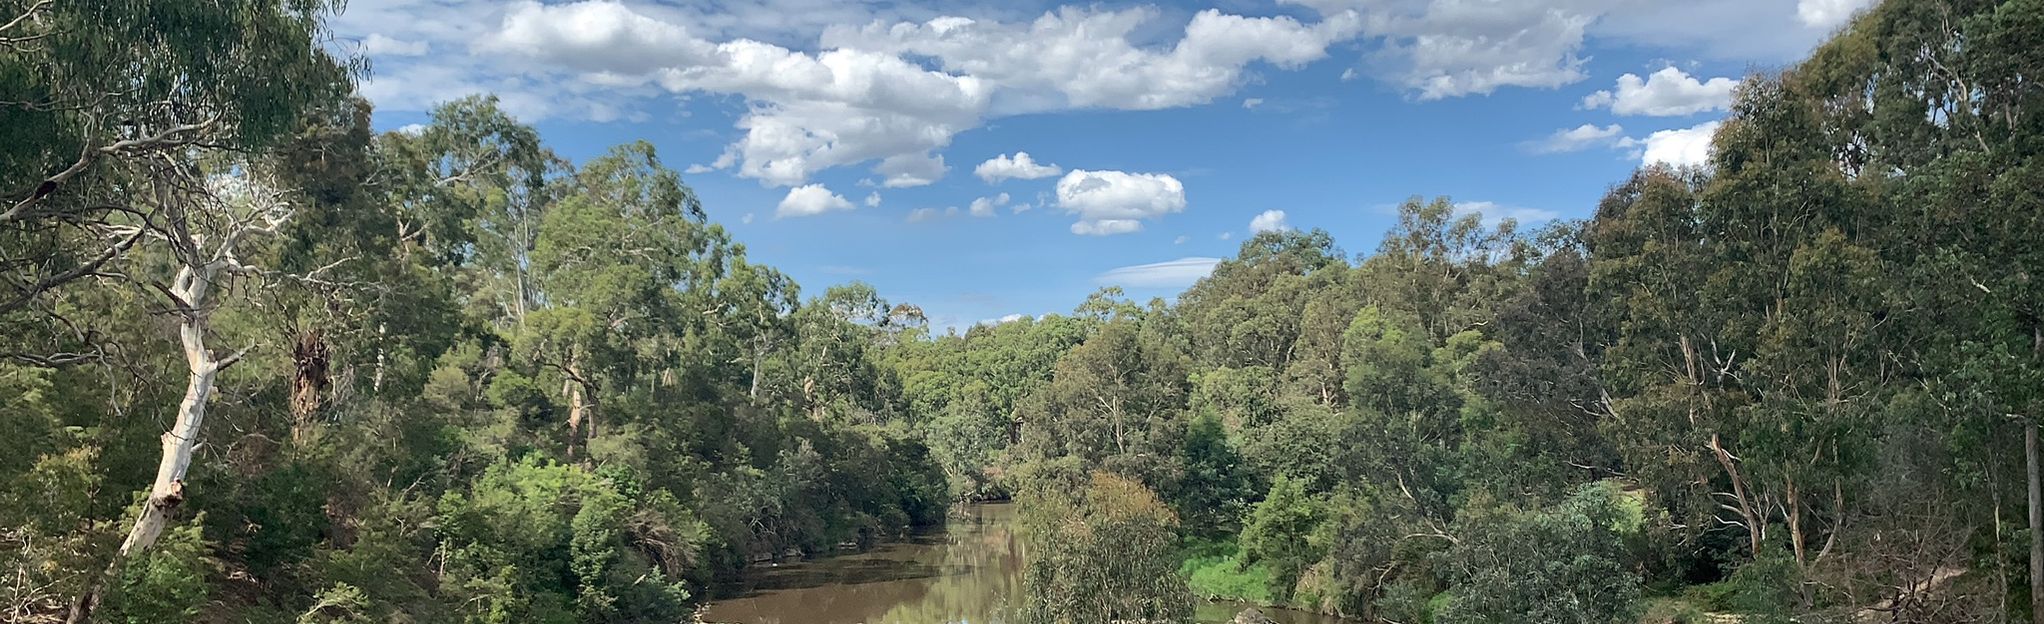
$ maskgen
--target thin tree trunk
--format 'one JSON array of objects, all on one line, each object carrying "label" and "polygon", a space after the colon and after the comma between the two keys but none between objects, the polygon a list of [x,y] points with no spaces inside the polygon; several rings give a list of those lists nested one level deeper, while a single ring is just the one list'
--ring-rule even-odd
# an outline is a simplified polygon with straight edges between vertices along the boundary
[{"label": "thin tree trunk", "polygon": [[764,340],[756,337],[752,362],[751,380],[748,392],[749,399],[757,399],[762,375],[761,364],[764,353]]},{"label": "thin tree trunk", "polygon": [[2032,620],[2033,624],[2044,624],[2044,531],[2040,531],[2040,526],[2044,526],[2044,481],[2040,481],[2038,425],[2033,419],[2024,422],[2027,471],[2027,490],[2030,542],[2030,577]]},{"label": "thin tree trunk", "polygon": [[1738,505],[1737,509],[1749,533],[1749,542],[1753,557],[1760,557],[1764,540],[1764,524],[1758,507],[1752,501],[1744,478],[1737,468],[1734,458],[1721,444],[1721,437],[1713,432],[1708,446],[1731,480],[1734,490],[1734,498]]}]

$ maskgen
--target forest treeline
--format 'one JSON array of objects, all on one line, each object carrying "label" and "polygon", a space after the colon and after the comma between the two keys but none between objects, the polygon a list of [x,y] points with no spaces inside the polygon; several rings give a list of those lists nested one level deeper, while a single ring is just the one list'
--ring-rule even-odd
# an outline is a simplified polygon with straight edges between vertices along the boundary
[{"label": "forest treeline", "polygon": [[1529,230],[1458,211],[1449,200],[1410,200],[1374,250],[1351,257],[1322,231],[1263,232],[1174,301],[1135,302],[1107,288],[1066,314],[934,334],[919,310],[854,283],[807,297],[787,275],[752,261],[646,142],[571,164],[486,96],[444,103],[421,128],[377,134],[353,83],[366,68],[323,47],[325,2],[0,2],[0,385],[0,619],[24,622],[670,622],[685,619],[713,583],[760,559],[819,554],[938,522],[955,502],[1016,497],[1028,542],[1028,621],[1187,620],[1196,593],[1405,623],[1697,621],[1724,612],[1755,621],[2011,622],[2044,618],[2036,421],[2044,407],[2044,207],[2044,1],[1892,0],[1874,7],[1795,67],[1745,80],[1702,168],[1646,167],[1611,188],[1589,218]]}]

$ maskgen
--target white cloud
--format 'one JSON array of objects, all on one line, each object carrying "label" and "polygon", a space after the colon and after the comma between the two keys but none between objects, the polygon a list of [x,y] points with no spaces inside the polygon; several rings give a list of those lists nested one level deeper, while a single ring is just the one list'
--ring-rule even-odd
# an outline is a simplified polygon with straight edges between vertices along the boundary
[{"label": "white cloud", "polygon": [[509,54],[586,71],[637,74],[677,64],[691,64],[709,61],[715,46],[692,35],[683,27],[641,14],[617,1],[592,0],[550,6],[530,1],[517,3],[506,13],[499,30],[477,44],[482,51]]},{"label": "white cloud", "polygon": [[1114,268],[1096,277],[1095,282],[1101,285],[1116,285],[1131,288],[1160,288],[1179,289],[1190,286],[1211,272],[1220,259],[1203,257],[1187,257],[1170,261]]},{"label": "white cloud", "polygon": [[974,199],[969,206],[969,213],[976,217],[990,217],[995,216],[996,208],[1008,205],[1011,200],[1009,193],[1004,192],[992,197],[982,197]]},{"label": "white cloud", "polygon": [[361,41],[361,48],[362,53],[375,56],[420,56],[428,53],[430,49],[429,43],[425,41],[415,41],[393,38],[380,33],[372,33]]},{"label": "white cloud", "polygon": [[1182,182],[1167,174],[1129,173],[1118,171],[1071,170],[1056,185],[1057,205],[1066,212],[1078,215],[1079,220],[1071,226],[1072,233],[1086,235],[1105,235],[1135,232],[1142,228],[1141,220],[1158,218],[1164,215],[1183,211],[1186,204]]},{"label": "white cloud", "polygon": [[1233,235],[1233,231],[1223,231],[1216,236],[1221,240],[1228,240],[1232,239]]},{"label": "white cloud", "polygon": [[1362,36],[1367,52],[1363,63],[1342,73],[1343,81],[1370,73],[1423,100],[1491,93],[1502,87],[1552,88],[1583,80],[1588,40],[1744,63],[1785,64],[1805,55],[1854,9],[1870,4],[1873,0],[1693,0],[1682,2],[1620,0],[1280,0],[1312,7],[1324,15],[1357,10],[1366,16]]},{"label": "white cloud", "polygon": [[1846,22],[1856,13],[1871,5],[1875,0],[1800,0],[1797,4],[1797,17],[1805,25],[1813,28],[1832,29]]},{"label": "white cloud", "polygon": [[875,172],[887,176],[881,185],[886,188],[905,188],[929,185],[941,178],[948,169],[941,155],[931,156],[925,153],[915,153],[894,156],[884,159],[874,168]]},{"label": "white cloud", "polygon": [[1324,57],[1329,46],[1356,36],[1362,18],[1352,10],[1328,16],[1318,23],[1304,24],[1290,17],[1247,17],[1206,10],[1194,15],[1174,45],[1145,48],[1136,41],[1151,38],[1137,32],[1160,15],[1154,8],[1107,10],[1066,6],[1046,13],[1026,25],[945,16],[921,23],[873,23],[860,28],[830,28],[821,40],[824,48],[852,48],[928,57],[946,71],[979,77],[1016,92],[1001,105],[1005,113],[1093,107],[1140,110],[1204,104],[1233,91],[1241,82],[1249,64],[1260,61],[1288,70]]},{"label": "white cloud", "polygon": [[1248,98],[1243,100],[1242,104],[1242,108],[1247,109],[1254,109],[1265,101],[1261,98]]},{"label": "white cloud", "polygon": [[1062,7],[1023,22],[945,16],[918,22],[899,21],[896,14],[932,15],[927,7],[781,2],[708,7],[587,0],[548,5],[529,1],[508,5],[456,0],[425,6],[390,0],[362,0],[373,19],[345,18],[336,29],[344,33],[382,28],[432,44],[434,50],[467,48],[472,55],[434,54],[365,82],[363,91],[388,110],[421,110],[437,102],[476,92],[498,92],[526,120],[556,115],[611,119],[645,115],[635,109],[660,94],[715,94],[742,97],[747,110],[735,123],[741,134],[714,166],[774,186],[802,186],[818,171],[874,161],[885,187],[918,186],[940,178],[939,153],[958,134],[1005,115],[1086,108],[1153,109],[1203,104],[1235,91],[1258,63],[1291,70],[1325,56],[1330,45],[1353,38],[1360,28],[1360,16],[1350,11],[1307,24],[1289,16],[1253,17],[1203,10],[1179,25],[1159,24],[1167,13],[1147,8]]},{"label": "white cloud", "polygon": [[1612,146],[1626,140],[1621,135],[1623,128],[1616,124],[1600,127],[1593,124],[1584,124],[1575,128],[1558,130],[1547,137],[1536,141],[1530,141],[1522,145],[1527,151],[1541,154],[1573,152],[1594,147]]},{"label": "white cloud", "polygon": [[416,123],[410,123],[395,129],[395,132],[402,134],[413,136],[419,136],[425,131],[426,127],[424,124]]},{"label": "white cloud", "polygon": [[1250,231],[1257,233],[1272,231],[1288,231],[1292,229],[1286,220],[1286,213],[1282,210],[1267,210],[1254,217],[1250,222],[1249,227]]},{"label": "white cloud", "polygon": [[740,220],[742,224],[749,224],[753,222],[755,217],[753,213],[748,212],[743,215]]},{"label": "white cloud", "polygon": [[1179,245],[1184,243],[1188,241],[1190,237],[1183,235],[1178,235],[1173,241],[1173,245]]},{"label": "white cloud", "polygon": [[1665,163],[1678,166],[1702,165],[1708,162],[1711,139],[1720,125],[1719,121],[1711,121],[1689,128],[1658,131],[1651,134],[1641,142],[1644,146],[1641,164]]},{"label": "white cloud", "polygon": [[872,208],[879,207],[882,202],[882,196],[877,192],[871,192],[865,199],[863,203],[867,207]]},{"label": "white cloud", "polygon": [[1012,158],[1006,154],[999,155],[982,163],[975,168],[974,174],[989,183],[996,183],[1008,179],[1038,179],[1057,175],[1063,172],[1062,168],[1054,164],[1037,164],[1027,152],[1016,152]]},{"label": "white cloud", "polygon": [[779,205],[775,214],[776,218],[809,216],[834,211],[853,210],[853,204],[841,196],[831,192],[821,184],[810,184],[791,188]]},{"label": "white cloud", "polygon": [[1701,81],[1672,66],[1661,69],[1644,79],[1628,72],[1617,79],[1615,95],[1612,91],[1597,91],[1582,100],[1582,108],[1609,108],[1617,115],[1682,116],[1704,112],[1725,110],[1730,106],[1738,80],[1722,77]]},{"label": "white cloud", "polygon": [[1548,210],[1509,206],[1487,201],[1455,202],[1454,207],[1456,214],[1478,214],[1486,225],[1494,226],[1506,219],[1511,219],[1522,225],[1552,220],[1558,217],[1558,213]]},{"label": "white cloud", "polygon": [[[1360,3],[1369,11],[1366,33],[1383,41],[1376,54],[1378,71],[1384,78],[1425,100],[1491,93],[1501,87],[1554,88],[1584,79],[1582,51],[1586,32],[1608,3],[1600,0],[1564,0],[1545,2],[1482,0],[1368,0]],[[1307,3],[1324,13],[1343,9],[1354,2],[1313,0]]]}]

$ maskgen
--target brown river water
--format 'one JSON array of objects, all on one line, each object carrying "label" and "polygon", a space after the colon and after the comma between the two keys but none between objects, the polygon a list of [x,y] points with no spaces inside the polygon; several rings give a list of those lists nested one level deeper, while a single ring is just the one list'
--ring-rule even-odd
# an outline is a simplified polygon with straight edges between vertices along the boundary
[{"label": "brown river water", "polygon": [[[970,507],[962,517],[954,518],[944,531],[916,535],[860,552],[774,566],[761,566],[749,571],[743,585],[724,588],[705,614],[708,622],[743,624],[1001,624],[1015,601],[1022,600],[1023,550],[1014,528],[1014,510],[1011,504],[987,504]],[[1269,608],[1259,609],[1278,624],[1350,624],[1354,622],[1323,615]],[[1196,612],[1200,623],[1226,623],[1246,605],[1227,602],[1204,602]]]}]

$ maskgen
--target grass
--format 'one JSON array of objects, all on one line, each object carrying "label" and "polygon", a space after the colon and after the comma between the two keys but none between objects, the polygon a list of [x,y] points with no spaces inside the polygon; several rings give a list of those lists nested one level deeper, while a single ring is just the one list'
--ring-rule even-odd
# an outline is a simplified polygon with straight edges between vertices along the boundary
[{"label": "grass", "polygon": [[1246,566],[1242,565],[1238,549],[1234,541],[1190,540],[1181,551],[1182,562],[1178,573],[1186,579],[1193,593],[1204,598],[1230,600],[1265,606],[1283,606],[1271,590],[1271,571],[1262,563]]}]

